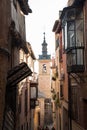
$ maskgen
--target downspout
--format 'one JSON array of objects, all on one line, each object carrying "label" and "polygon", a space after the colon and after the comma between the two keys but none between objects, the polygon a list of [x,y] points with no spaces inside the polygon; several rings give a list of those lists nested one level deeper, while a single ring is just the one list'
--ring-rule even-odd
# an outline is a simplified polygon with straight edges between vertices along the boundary
[{"label": "downspout", "polygon": [[70,73],[68,73],[68,113],[69,123],[68,130],[72,130],[72,102],[71,89],[71,84]]}]

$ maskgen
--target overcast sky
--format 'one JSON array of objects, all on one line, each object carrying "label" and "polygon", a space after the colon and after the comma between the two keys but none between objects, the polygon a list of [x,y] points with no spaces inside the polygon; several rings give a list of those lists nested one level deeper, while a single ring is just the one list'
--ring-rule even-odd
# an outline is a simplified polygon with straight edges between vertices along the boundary
[{"label": "overcast sky", "polygon": [[65,7],[67,6],[67,1],[69,0],[29,0],[29,4],[31,9],[32,9],[32,13],[27,16],[26,17],[26,39],[31,45],[33,50],[36,57],[37,59],[39,54],[42,54],[42,45],[41,45],[43,42],[43,32],[47,33],[46,34],[46,41],[48,45],[47,47],[48,51],[48,54],[51,54],[51,56],[55,54],[54,51],[54,47],[55,41],[54,32],[53,34],[52,30],[55,20],[57,20],[59,17],[59,10],[61,10]]}]

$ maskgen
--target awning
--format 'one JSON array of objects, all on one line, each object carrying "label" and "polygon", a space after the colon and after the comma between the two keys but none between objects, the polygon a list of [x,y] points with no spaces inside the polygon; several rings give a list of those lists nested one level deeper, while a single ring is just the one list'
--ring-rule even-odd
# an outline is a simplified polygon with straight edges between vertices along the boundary
[{"label": "awning", "polygon": [[32,73],[31,69],[29,68],[25,62],[20,63],[18,66],[13,67],[8,73],[7,80],[7,86],[14,86],[15,85],[28,76],[30,76]]}]

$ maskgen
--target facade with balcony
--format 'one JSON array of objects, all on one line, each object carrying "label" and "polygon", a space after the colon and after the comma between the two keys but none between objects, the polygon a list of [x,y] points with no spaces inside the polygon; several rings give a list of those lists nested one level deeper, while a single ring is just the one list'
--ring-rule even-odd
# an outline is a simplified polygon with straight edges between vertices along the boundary
[{"label": "facade with balcony", "polygon": [[[56,36],[59,40],[59,49],[60,51],[61,50],[61,40],[58,38],[62,35],[62,63],[58,63],[61,64],[63,73],[64,73],[64,79],[62,80],[62,84],[63,92],[62,90],[63,99],[61,103],[61,119],[59,115],[59,118],[58,123],[61,122],[59,125],[62,130],[66,129],[73,130],[83,130],[87,129],[86,121],[87,121],[86,115],[87,115],[86,109],[87,107],[87,83],[86,78],[87,72],[86,67],[87,69],[87,62],[86,57],[87,53],[86,52],[87,48],[86,46],[87,42],[86,33],[86,29],[87,17],[86,13],[87,9],[86,10],[87,5],[87,1],[85,0],[69,0],[68,2],[68,6],[64,8],[59,17],[59,18],[60,24],[59,25],[59,21],[57,24],[55,22],[54,31]],[[61,80],[60,82],[60,86],[57,87],[61,88]],[[60,52],[59,50],[59,57],[61,56]],[[59,68],[60,70],[60,75],[61,73],[61,67]],[[61,93],[61,89],[59,89],[59,93]],[[60,29],[60,25],[61,23],[61,31]],[[61,102],[61,97],[60,100]]]},{"label": "facade with balcony", "polygon": [[66,54],[63,54],[62,36],[62,30],[61,21],[60,20],[56,20],[55,22],[52,30],[55,34],[55,65],[57,69],[55,69],[55,73],[57,73],[57,75],[55,83],[52,87],[54,86],[55,96],[56,94],[54,101],[56,116],[56,120],[55,118],[56,122],[56,129],[60,130],[63,129],[68,129],[68,87],[67,83],[68,81],[66,69]]}]

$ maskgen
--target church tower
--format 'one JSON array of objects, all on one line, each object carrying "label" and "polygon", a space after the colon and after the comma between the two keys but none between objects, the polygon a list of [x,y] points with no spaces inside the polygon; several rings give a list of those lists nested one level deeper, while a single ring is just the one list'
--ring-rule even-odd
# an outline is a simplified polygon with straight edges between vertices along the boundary
[{"label": "church tower", "polygon": [[47,44],[45,38],[45,32],[43,33],[44,35],[44,37],[42,45],[42,55],[39,55],[39,59],[50,59],[50,55],[47,54]]},{"label": "church tower", "polygon": [[50,70],[51,71],[50,67],[51,59],[51,55],[48,55],[47,52],[47,45],[45,37],[45,32],[44,35],[42,46],[42,53],[43,54],[39,55],[38,64],[39,62],[39,73],[38,84],[39,96],[39,100],[41,105],[40,114],[40,118],[41,124],[40,124],[41,126],[46,125],[50,125],[52,122],[52,113],[51,115],[52,111],[52,109],[51,105],[52,107],[51,98],[51,74]]}]

